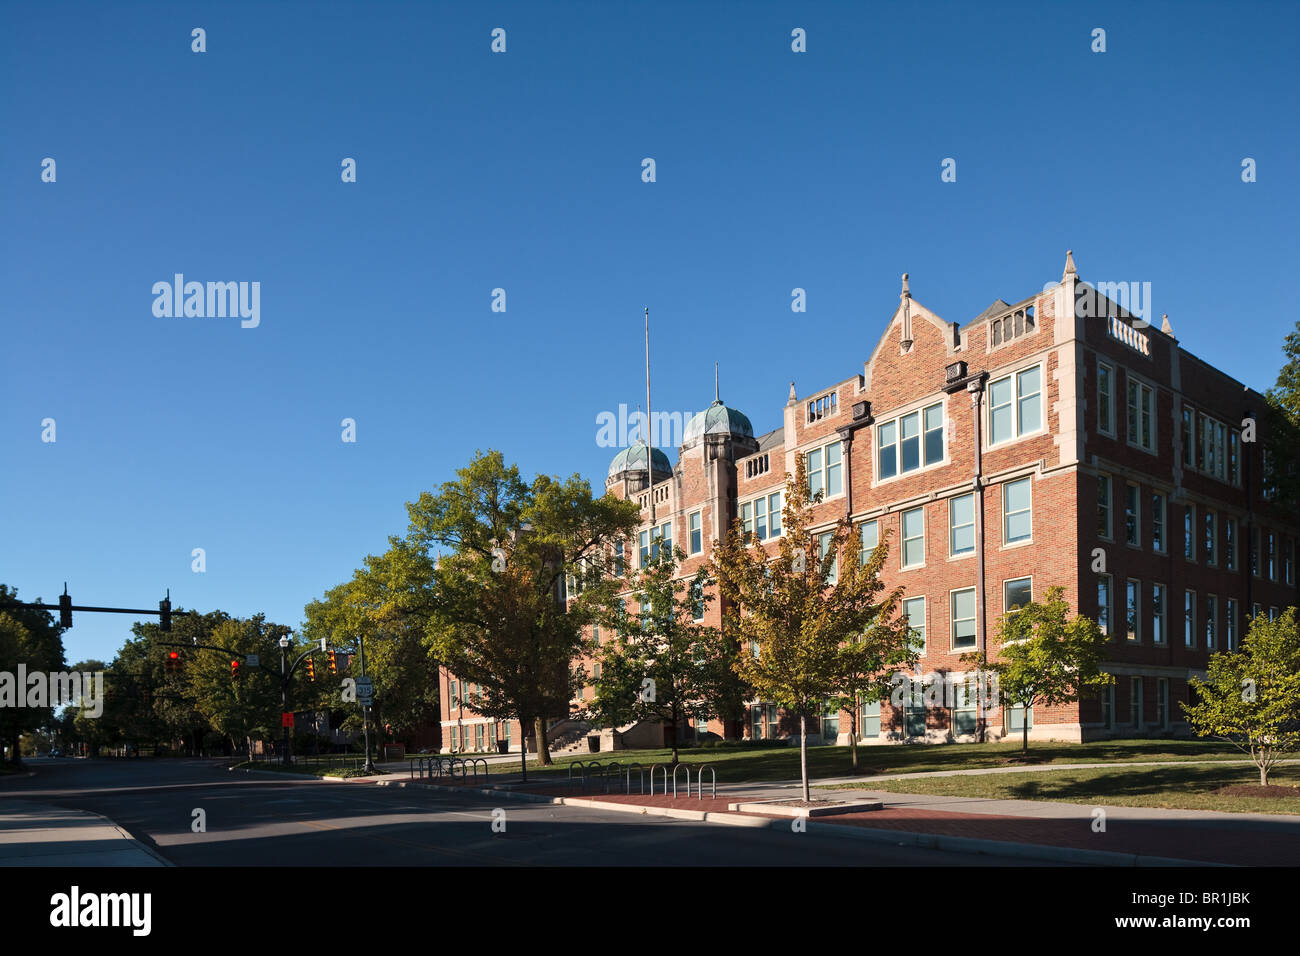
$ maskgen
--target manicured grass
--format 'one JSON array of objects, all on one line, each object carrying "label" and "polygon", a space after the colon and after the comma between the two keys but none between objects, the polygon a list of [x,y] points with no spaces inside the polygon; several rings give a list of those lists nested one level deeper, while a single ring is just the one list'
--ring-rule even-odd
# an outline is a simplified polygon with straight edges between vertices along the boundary
[{"label": "manicured grass", "polygon": [[361,770],[352,768],[336,767],[332,768],[320,765],[298,764],[286,767],[279,763],[245,761],[237,764],[232,765],[232,769],[259,770],[317,776],[318,777],[337,777],[341,778],[387,774],[387,771],[375,769],[374,774],[368,774]]},{"label": "manicured grass", "polygon": [[[1005,743],[935,745],[887,745],[858,748],[859,775],[974,769],[1009,766],[1020,750],[1019,742]],[[1229,744],[1210,741],[1185,741],[1134,739],[1077,744],[1031,743],[1029,756],[1041,764],[1142,761],[1186,761],[1240,758],[1242,754]],[[720,783],[763,782],[799,779],[799,747],[764,748],[736,746],[684,749],[679,752],[682,763],[715,765]],[[556,758],[554,767],[540,768],[531,758],[528,765],[529,777],[568,779],[568,765],[575,760],[598,760],[602,765],[616,760],[622,767],[637,761],[648,769],[652,763],[668,764],[671,760],[671,749],[621,751]],[[814,779],[855,776],[848,746],[817,746],[808,748],[809,774]],[[517,753],[514,760],[488,764],[489,774],[518,774],[520,766]]]},{"label": "manicured grass", "polygon": [[[1275,766],[1269,777],[1271,786],[1295,787],[1294,796],[1276,797],[1232,796],[1212,792],[1222,787],[1258,784],[1259,773],[1252,763],[1229,766],[1207,765],[1090,770],[1068,770],[888,780],[864,784],[860,789],[981,798],[1054,801],[1080,804],[1261,813],[1300,813],[1300,765]],[[827,789],[854,789],[853,784]]]}]

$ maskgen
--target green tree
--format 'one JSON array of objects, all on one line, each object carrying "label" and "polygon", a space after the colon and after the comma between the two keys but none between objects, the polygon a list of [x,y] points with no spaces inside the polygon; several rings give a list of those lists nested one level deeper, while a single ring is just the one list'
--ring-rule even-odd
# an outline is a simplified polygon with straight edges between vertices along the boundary
[{"label": "green tree", "polygon": [[758,695],[775,701],[799,716],[803,800],[810,799],[807,766],[807,716],[821,713],[827,698],[839,695],[846,685],[844,643],[862,634],[883,662],[906,654],[907,630],[888,623],[887,618],[896,595],[879,602],[881,561],[859,562],[853,526],[842,517],[825,538],[810,531],[814,505],[822,494],[810,499],[802,457],[798,456],[795,475],[787,478],[783,516],[783,533],[774,557],[737,523],[713,553],[711,564],[722,596],[729,604],[724,613],[728,631],[739,639],[741,650],[733,666]]},{"label": "green tree", "polygon": [[[265,621],[264,615],[259,614],[249,619],[230,618],[216,625],[206,643],[234,653],[199,649],[187,669],[195,707],[211,727],[234,744],[241,739],[250,744],[254,738],[272,739],[280,732],[281,694],[279,639],[290,634],[288,627]],[[308,710],[315,702],[312,688],[306,687],[301,666],[295,674],[288,706],[290,710]],[[253,668],[242,663],[247,654],[259,655],[259,667]],[[305,648],[300,644],[289,649],[290,664]],[[231,660],[242,662],[237,672],[232,675]]]},{"label": "green tree", "polygon": [[627,587],[634,591],[640,608],[633,614],[617,603],[602,620],[613,635],[597,652],[602,674],[594,680],[595,700],[589,712],[598,726],[617,726],[640,721],[661,721],[671,729],[673,764],[678,764],[679,729],[687,722],[716,716],[717,706],[714,699],[720,670],[730,665],[731,655],[726,653],[718,630],[699,622],[713,596],[707,592],[708,568],[704,565],[690,578],[675,578],[678,563],[687,557],[681,549],[665,550],[627,580]]},{"label": "green tree", "polygon": [[1106,655],[1107,641],[1096,622],[1080,615],[1069,616],[1070,609],[1059,586],[1048,587],[1043,603],[1031,601],[1019,609],[1003,615],[998,622],[996,636],[999,645],[998,658],[991,661],[983,651],[961,655],[963,662],[994,675],[1002,705],[1022,706],[1027,717],[1022,722],[1022,754],[1028,750],[1028,713],[1035,704],[1057,705],[1079,701],[1086,689],[1114,683],[1114,676],[1099,669]]},{"label": "green tree", "polygon": [[1268,406],[1259,422],[1260,439],[1266,453],[1262,486],[1275,492],[1275,500],[1287,513],[1294,514],[1300,504],[1300,321],[1296,321],[1296,328],[1285,337],[1282,348],[1285,361],[1279,372],[1275,385],[1265,393]]},{"label": "green tree", "polygon": [[1274,622],[1259,615],[1252,620],[1240,650],[1209,655],[1207,681],[1194,677],[1189,680],[1198,702],[1181,706],[1194,731],[1201,736],[1215,736],[1229,741],[1251,757],[1260,772],[1260,786],[1267,786],[1269,770],[1284,756],[1300,748],[1300,635],[1296,607],[1287,608]]},{"label": "green tree", "polygon": [[[38,609],[19,607],[17,591],[0,584],[0,671],[16,676],[19,664],[25,665],[27,673],[65,671],[62,630],[50,612]],[[15,700],[12,706],[0,706],[0,739],[8,746],[13,763],[21,764],[19,741],[24,733],[37,730],[50,724],[54,715],[54,707],[26,707],[26,689],[13,686]],[[44,603],[38,597],[35,603]]]},{"label": "green tree", "polygon": [[[588,482],[575,475],[568,480],[538,475],[531,484],[523,482],[516,466],[506,466],[500,452],[491,451],[477,456],[436,494],[426,493],[408,507],[411,519],[408,543],[427,557],[436,552],[428,630],[435,656],[460,678],[482,685],[481,695],[472,706],[479,714],[501,720],[517,717],[525,728],[532,721],[539,763],[551,763],[546,740],[546,717],[565,715],[581,679],[571,668],[571,662],[583,649],[583,630],[612,599],[617,588],[611,576],[609,549],[628,535],[640,519],[637,504],[609,496],[594,499]],[[569,603],[564,583],[570,576],[584,583],[583,593]]]}]

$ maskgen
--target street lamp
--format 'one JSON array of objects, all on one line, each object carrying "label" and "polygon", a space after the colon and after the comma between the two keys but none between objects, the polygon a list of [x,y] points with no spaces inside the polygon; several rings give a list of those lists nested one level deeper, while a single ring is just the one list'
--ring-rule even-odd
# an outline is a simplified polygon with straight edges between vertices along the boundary
[{"label": "street lamp", "polygon": [[289,728],[284,716],[287,712],[287,693],[289,678],[287,655],[288,650],[291,644],[290,636],[286,635],[279,640],[281,652],[281,675],[282,709],[283,752],[282,763],[287,768],[290,764],[290,753]]}]

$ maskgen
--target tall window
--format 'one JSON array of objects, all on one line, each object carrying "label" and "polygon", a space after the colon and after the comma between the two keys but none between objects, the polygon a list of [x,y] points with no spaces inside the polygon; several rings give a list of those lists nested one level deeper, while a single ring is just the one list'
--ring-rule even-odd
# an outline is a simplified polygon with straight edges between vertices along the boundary
[{"label": "tall window", "polygon": [[916,508],[902,512],[902,535],[903,539],[902,556],[902,568],[908,568],[924,565],[925,553],[925,541],[924,508]]},{"label": "tall window", "polygon": [[970,649],[976,647],[976,596],[974,587],[950,592],[951,631],[952,647],[953,651]]},{"label": "tall window", "polygon": [[1288,536],[1284,538],[1282,552],[1283,580],[1286,585],[1294,585],[1294,539]]},{"label": "tall window", "polygon": [[1166,640],[1166,588],[1164,584],[1152,583],[1152,592],[1153,644],[1164,644]]},{"label": "tall window", "polygon": [[1228,430],[1224,424],[1201,413],[1199,417],[1200,440],[1198,444],[1197,467],[1206,474],[1221,481],[1227,481],[1227,434]]},{"label": "tall window", "polygon": [[1156,704],[1157,708],[1156,719],[1157,726],[1162,729],[1168,729],[1169,713],[1169,678],[1157,678],[1157,697]]},{"label": "tall window", "polygon": [[1183,465],[1188,468],[1194,467],[1195,446],[1194,427],[1194,409],[1185,404],[1181,408],[1180,436],[1182,445],[1182,455]]},{"label": "tall window", "polygon": [[1237,570],[1237,520],[1232,517],[1225,517],[1225,547],[1226,565],[1229,570]]},{"label": "tall window", "polygon": [[1127,381],[1128,443],[1148,451],[1155,451],[1155,426],[1154,393],[1151,387],[1135,379],[1130,374]]},{"label": "tall window", "polygon": [[656,527],[641,531],[639,537],[639,544],[640,566],[645,567],[650,561],[657,560],[662,549],[671,555],[672,550],[672,522],[666,522]]},{"label": "tall window", "polygon": [[1229,429],[1228,434],[1227,460],[1228,480],[1232,485],[1240,485],[1240,439],[1239,432],[1235,429]]},{"label": "tall window", "polygon": [[1184,507],[1184,556],[1187,561],[1196,561],[1195,505],[1189,504]]},{"label": "tall window", "polygon": [[874,519],[861,523],[860,528],[860,563],[864,565],[869,561],[872,554],[879,543],[879,530],[878,521]]},{"label": "tall window", "polygon": [[974,494],[970,493],[949,499],[950,537],[950,556],[958,556],[975,552],[975,509]]},{"label": "tall window", "polygon": [[1217,534],[1216,513],[1207,509],[1203,513],[1202,517],[1203,535],[1203,549],[1206,563],[1210,565],[1217,565]]},{"label": "tall window", "polygon": [[1217,643],[1218,609],[1218,599],[1216,595],[1207,595],[1205,613],[1205,626],[1206,648],[1215,651]]},{"label": "tall window", "polygon": [[1130,682],[1130,694],[1131,722],[1135,730],[1141,730],[1143,723],[1143,683],[1141,677],[1131,677]]},{"label": "tall window", "polygon": [[1032,577],[1026,577],[1008,580],[1004,582],[1004,612],[1009,614],[1019,610],[1032,601]]},{"label": "tall window", "polygon": [[1130,484],[1125,484],[1125,526],[1126,542],[1131,546],[1140,547],[1141,541],[1140,508],[1140,487]]},{"label": "tall window", "polygon": [[1101,722],[1104,729],[1110,730],[1114,728],[1115,689],[1113,684],[1100,687],[1101,715]]},{"label": "tall window", "polygon": [[1195,620],[1196,604],[1196,592],[1189,589],[1185,590],[1184,613],[1185,646],[1191,648],[1196,647],[1196,624]]},{"label": "tall window", "polygon": [[693,620],[698,621],[702,621],[704,617],[705,606],[704,593],[704,588],[702,582],[696,581],[692,581],[690,585],[690,597],[692,609]]},{"label": "tall window", "polygon": [[1126,634],[1129,641],[1140,641],[1140,618],[1139,613],[1141,582],[1137,579],[1128,578],[1126,582]]},{"label": "tall window", "polygon": [[740,508],[740,516],[743,530],[747,533],[753,533],[760,541],[780,536],[782,532],[781,521],[781,491],[762,496],[753,501],[742,504]]},{"label": "tall window", "polygon": [[1153,546],[1153,550],[1159,553],[1165,553],[1165,525],[1166,499],[1164,494],[1157,492],[1152,494]]},{"label": "tall window", "polygon": [[913,636],[913,646],[917,649],[917,653],[923,656],[926,651],[926,598],[921,596],[904,599],[902,603],[902,613]]},{"label": "tall window", "polygon": [[1098,429],[1100,433],[1113,436],[1114,432],[1113,409],[1113,369],[1110,365],[1098,363]]},{"label": "tall window", "polygon": [[1265,540],[1265,557],[1266,577],[1270,580],[1277,581],[1276,566],[1276,536],[1274,530],[1269,530],[1264,534]]},{"label": "tall window", "polygon": [[1109,476],[1099,474],[1097,480],[1097,506],[1098,510],[1097,531],[1098,537],[1105,539],[1111,539],[1111,480]]},{"label": "tall window", "polygon": [[807,453],[806,466],[810,495],[824,494],[824,498],[830,498],[843,494],[842,479],[842,443],[837,441]]},{"label": "tall window", "polygon": [[1108,574],[1099,574],[1098,579],[1098,624],[1102,633],[1108,637],[1112,634],[1111,628],[1112,606],[1112,576]]},{"label": "tall window", "polygon": [[690,554],[699,554],[702,550],[702,513],[697,511],[690,514],[688,520]]},{"label": "tall window", "polygon": [[1003,517],[1004,543],[1011,544],[1032,540],[1032,497],[1031,478],[1027,477],[1003,484]]},{"label": "tall window", "polygon": [[1236,599],[1228,598],[1226,602],[1225,631],[1226,650],[1232,651],[1236,650],[1236,645],[1238,610],[1238,605]]},{"label": "tall window", "polygon": [[989,386],[989,444],[993,445],[1039,431],[1042,426],[1042,365],[1029,368],[993,381]]},{"label": "tall window", "polygon": [[[834,532],[825,532],[818,536],[819,559],[823,564],[833,544]],[[826,583],[833,585],[837,582],[838,572],[838,554],[832,558],[830,566],[826,573]]]},{"label": "tall window", "polygon": [[944,455],[944,420],[942,403],[936,403],[922,409],[881,424],[877,428],[877,444],[878,478],[882,480],[942,462]]},{"label": "tall window", "polygon": [[878,738],[880,734],[881,716],[881,701],[877,701],[862,704],[860,709],[859,728],[860,733],[863,738]]}]

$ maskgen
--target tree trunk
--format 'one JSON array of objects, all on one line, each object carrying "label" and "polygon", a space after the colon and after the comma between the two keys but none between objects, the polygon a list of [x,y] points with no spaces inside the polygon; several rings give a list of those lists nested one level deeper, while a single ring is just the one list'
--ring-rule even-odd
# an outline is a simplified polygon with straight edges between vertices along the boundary
[{"label": "tree trunk", "polygon": [[679,762],[678,741],[678,720],[675,710],[670,720],[672,747],[672,759],[671,766],[676,767]]},{"label": "tree trunk", "polygon": [[800,749],[802,788],[803,799],[806,803],[810,800],[810,796],[807,766],[806,716],[802,713],[800,715]]},{"label": "tree trunk", "polygon": [[521,771],[523,783],[527,781],[527,737],[526,728],[528,724],[527,716],[519,715],[520,729],[521,753]]},{"label": "tree trunk", "polygon": [[1022,754],[1027,754],[1028,744],[1028,729],[1029,707],[1025,706],[1022,711]]},{"label": "tree trunk", "polygon": [[1268,786],[1268,767],[1266,763],[1261,762],[1259,765],[1260,773],[1260,786]]},{"label": "tree trunk", "polygon": [[550,756],[546,736],[545,719],[541,717],[534,717],[535,741],[539,766],[550,766],[553,762]]},{"label": "tree trunk", "polygon": [[850,720],[851,738],[850,742],[851,746],[852,770],[856,773],[859,768],[857,746],[858,729],[857,722],[857,717],[858,703],[855,698],[854,706]]}]

